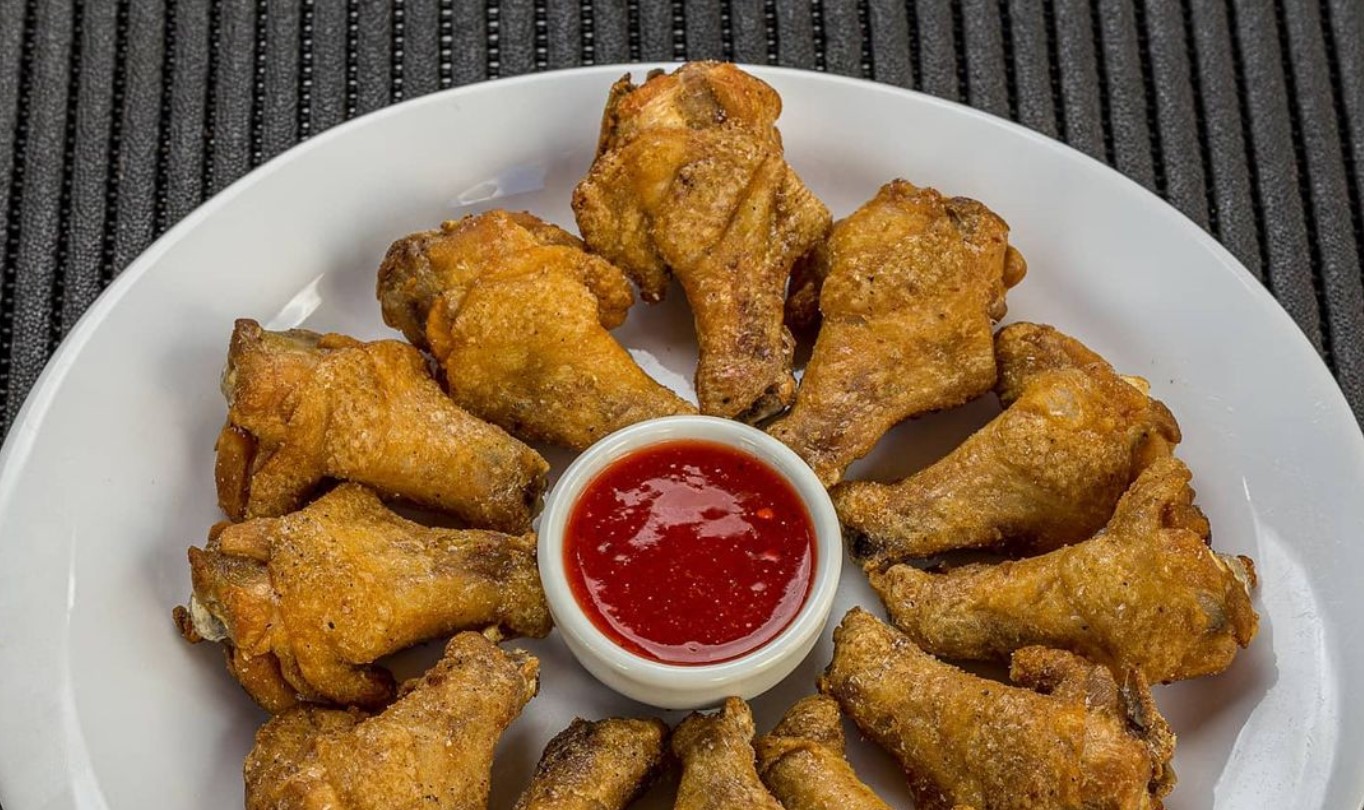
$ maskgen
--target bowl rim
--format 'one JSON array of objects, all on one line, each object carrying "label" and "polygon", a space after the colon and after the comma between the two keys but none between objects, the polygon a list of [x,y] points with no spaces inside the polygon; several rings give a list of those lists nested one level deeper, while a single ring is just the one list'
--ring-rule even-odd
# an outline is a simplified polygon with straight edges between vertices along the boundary
[{"label": "bowl rim", "polygon": [[[538,532],[537,559],[543,586],[555,624],[565,636],[575,657],[589,656],[615,674],[635,683],[674,691],[716,688],[722,685],[753,678],[783,664],[799,664],[791,659],[825,628],[840,579],[844,555],[841,528],[830,497],[812,469],[791,448],[757,428],[737,421],[707,415],[678,415],[642,421],[607,435],[582,452],[565,470],[547,496]],[[783,630],[761,646],[735,658],[711,664],[678,664],[650,660],[623,648],[597,628],[571,591],[563,554],[566,523],[581,493],[607,466],[637,450],[658,444],[689,440],[708,441],[734,449],[764,463],[793,488],[810,517],[815,536],[816,556],[810,591],[797,614]]]}]

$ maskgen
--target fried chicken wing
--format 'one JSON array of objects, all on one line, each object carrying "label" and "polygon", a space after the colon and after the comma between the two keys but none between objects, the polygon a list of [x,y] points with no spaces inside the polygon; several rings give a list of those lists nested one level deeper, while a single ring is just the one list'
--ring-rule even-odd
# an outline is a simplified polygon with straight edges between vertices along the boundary
[{"label": "fried chicken wing", "polygon": [[544,487],[548,464],[537,452],[451,403],[428,373],[419,352],[397,341],[362,342],[337,334],[322,335],[302,330],[269,333],[253,320],[238,320],[233,334],[222,385],[229,406],[227,423],[218,437],[216,478],[220,505],[231,519],[279,516],[300,508],[326,477],[371,485],[385,497],[394,496],[457,516],[472,525],[512,532],[527,531]]},{"label": "fried chicken wing", "polygon": [[622,810],[643,792],[662,766],[665,742],[669,730],[666,724],[656,718],[642,719],[613,718],[593,722],[577,719],[547,743],[530,785],[515,805],[514,810]]},{"label": "fried chicken wing", "polygon": [[524,652],[505,652],[478,633],[458,634],[446,647],[444,658],[423,676],[405,684],[398,700],[379,714],[298,706],[270,720],[259,732],[244,767],[247,810],[481,810],[487,806],[494,745],[538,689],[538,660]]},{"label": "fried chicken wing", "polygon": [[598,155],[587,177],[576,187],[572,205],[586,244],[630,274],[648,302],[662,299],[671,275],[678,277],[693,311],[700,353],[695,383],[703,413],[755,422],[783,410],[794,397],[795,383],[791,368],[794,341],[782,318],[786,285],[794,262],[824,236],[831,221],[827,210],[786,163],[775,121],[781,110],[780,98],[770,86],[729,64],[694,61],[669,74],[654,71],[644,85],[635,87],[626,76],[612,88],[604,115]]},{"label": "fried chicken wing", "polygon": [[853,553],[873,567],[957,549],[995,547],[1044,551],[1089,538],[1105,524],[1125,489],[1150,461],[1168,455],[1181,436],[1174,418],[1162,403],[1149,397],[1145,380],[1119,376],[1099,355],[1051,327],[1022,323],[1004,327],[994,339],[1000,374],[996,389],[1006,410],[937,463],[897,483],[845,482],[830,491]]},{"label": "fried chicken wing", "polygon": [[443,368],[449,394],[462,407],[526,440],[545,442],[582,450],[603,436],[629,424],[661,416],[696,412],[693,406],[649,377],[608,331],[622,323],[634,299],[627,278],[611,263],[585,252],[582,243],[568,233],[529,214],[497,210],[443,224],[439,230],[415,234],[393,243],[379,271],[378,294],[387,323],[401,329],[416,346],[429,348]]},{"label": "fried chicken wing", "polygon": [[765,788],[757,773],[752,745],[755,730],[751,710],[741,698],[728,698],[720,710],[708,715],[693,712],[673,732],[672,750],[681,763],[682,771],[675,804],[675,810],[732,810],[739,807],[748,810],[783,810],[782,806]]},{"label": "fried chicken wing", "polygon": [[890,810],[889,806],[859,779],[844,756],[845,743],[838,704],[828,696],[814,695],[803,699],[794,704],[775,728],[755,744],[761,779],[786,810]]},{"label": "fried chicken wing", "polygon": [[893,623],[928,652],[951,659],[1005,659],[1020,646],[1041,645],[1069,650],[1102,664],[1139,669],[1151,682],[1167,682],[1221,672],[1254,637],[1258,621],[1248,593],[1255,580],[1250,559],[1217,554],[1208,547],[1207,521],[1193,504],[1189,470],[1178,459],[1166,458],[1150,465],[1124,496],[1106,530],[1090,540],[1022,561],[962,566],[943,573],[928,573],[904,564],[871,574],[872,585],[886,604]]},{"label": "fried chicken wing", "polygon": [[[943,197],[938,191],[897,179],[884,186],[872,200],[834,226],[827,241],[805,262],[793,300],[795,307],[816,297],[824,318],[792,410],[767,429],[806,460],[827,486],[838,482],[849,464],[866,454],[886,431],[904,419],[964,403],[988,391],[997,379],[991,325],[1005,314],[1005,291],[1022,279],[1026,268],[1019,253],[1007,244],[1008,228],[1004,221],[975,200]],[[812,279],[823,278],[819,292],[811,292]]]},{"label": "fried chicken wing", "polygon": [[428,316],[440,298],[453,292],[457,296],[482,277],[522,275],[546,265],[558,266],[589,288],[598,302],[600,323],[609,330],[623,323],[634,296],[621,272],[609,263],[585,251],[581,240],[564,230],[527,212],[498,209],[442,223],[438,229],[411,234],[391,244],[378,272],[377,293],[385,322],[401,331],[417,347],[428,348]]},{"label": "fried chicken wing", "polygon": [[428,528],[404,519],[387,509],[373,492],[356,484],[342,484],[303,510],[281,518],[262,518],[215,527],[205,549],[189,549],[193,586],[190,608],[177,608],[176,619],[187,639],[224,641],[231,671],[259,704],[276,713],[300,701],[374,706],[392,696],[393,681],[388,671],[370,665],[382,657],[422,641],[448,636],[459,630],[495,628],[504,636],[546,636],[552,624],[537,570],[534,534],[517,537],[489,531]]},{"label": "fried chicken wing", "polygon": [[834,659],[820,682],[821,691],[833,696],[867,736],[891,753],[906,771],[917,808],[933,810],[967,806],[980,810],[1087,810],[1094,808],[1156,810],[1175,782],[1169,763],[1175,740],[1153,704],[1145,681],[1138,672],[1123,672],[1120,683],[1108,669],[1065,652],[1037,647],[1022,648],[1013,657],[1011,679],[1023,688],[1008,686],[963,672],[924,653],[908,637],[856,607],[836,630]]}]

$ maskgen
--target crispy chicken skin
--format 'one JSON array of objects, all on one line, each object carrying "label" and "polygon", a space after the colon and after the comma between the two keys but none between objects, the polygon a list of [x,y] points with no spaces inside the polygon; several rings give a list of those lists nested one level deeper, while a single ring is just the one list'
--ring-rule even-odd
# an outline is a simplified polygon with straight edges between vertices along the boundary
[{"label": "crispy chicken skin", "polygon": [[498,209],[442,223],[438,229],[411,234],[392,243],[379,269],[377,291],[385,323],[402,331],[407,339],[420,348],[429,348],[427,330],[429,314],[442,296],[459,296],[482,277],[520,275],[547,265],[557,266],[589,288],[597,302],[599,320],[608,330],[622,324],[633,301],[633,293],[620,271],[608,262],[585,251],[583,242],[568,232],[531,214]]},{"label": "crispy chicken skin", "polygon": [[381,713],[369,717],[362,711],[299,707],[273,718],[261,728],[244,766],[247,810],[481,810],[487,806],[494,745],[538,689],[538,660],[524,652],[504,651],[482,636],[473,632],[458,634],[446,647],[444,658],[420,678],[406,683],[398,700]]},{"label": "crispy chicken skin", "polygon": [[361,342],[341,335],[303,331],[269,332],[252,320],[236,321],[222,386],[229,406],[227,423],[218,438],[216,475],[219,503],[231,519],[280,516],[300,508],[325,478],[349,480],[373,487],[386,497],[397,497],[456,516],[472,525],[511,532],[527,531],[544,489],[548,464],[539,454],[499,429],[467,413],[449,400],[429,375],[423,357],[411,347],[396,341]]},{"label": "crispy chicken skin", "polygon": [[692,713],[679,724],[672,736],[672,749],[681,764],[682,771],[674,810],[783,810],[783,806],[767,791],[757,773],[752,743],[755,732],[754,722],[748,704],[739,698],[733,697],[727,699],[719,711],[709,714]]},{"label": "crispy chicken skin", "polygon": [[573,206],[580,230],[591,249],[622,268],[635,281],[646,301],[660,301],[672,274],[679,278],[693,312],[699,348],[696,385],[702,413],[756,422],[783,410],[795,396],[795,381],[791,370],[794,340],[782,321],[785,291],[793,263],[826,235],[831,220],[827,210],[786,163],[775,121],[781,110],[780,96],[765,83],[728,64],[693,61],[669,75],[656,71],[638,88],[626,76],[612,88],[604,115],[597,157],[587,177],[574,189]]},{"label": "crispy chicken skin", "polygon": [[1013,655],[1010,677],[1017,688],[963,672],[924,653],[905,635],[856,607],[836,630],[834,659],[820,682],[820,690],[833,696],[864,733],[894,756],[906,772],[918,809],[937,810],[966,806],[980,810],[1156,810],[1175,782],[1169,763],[1175,740],[1153,704],[1145,681],[1137,671],[1115,676],[1107,669],[1066,652],[1038,647],[1023,648]]},{"label": "crispy chicken skin", "polygon": [[[939,198],[972,248],[987,254],[992,261],[998,258],[996,251],[1004,249],[1002,279],[1005,289],[1014,286],[1026,275],[1027,265],[1021,253],[1007,244],[1008,226],[992,211],[982,203],[967,197]],[[794,267],[786,307],[787,323],[801,334],[813,333],[821,324],[820,298],[822,285],[832,269],[827,241],[804,256]],[[902,183],[905,190],[916,188],[902,179],[893,181],[882,188],[877,196]],[[996,321],[1003,313],[1003,290],[1000,290],[1000,315],[993,317]],[[938,193],[929,188],[920,191]]]},{"label": "crispy chicken skin", "polygon": [[189,549],[193,586],[192,606],[176,610],[176,620],[188,641],[219,637],[225,642],[230,670],[267,711],[280,712],[301,701],[374,706],[392,697],[393,680],[387,671],[372,665],[377,659],[422,641],[445,637],[461,630],[495,628],[502,636],[546,636],[552,625],[537,569],[535,535],[513,536],[489,531],[428,528],[404,519],[387,509],[373,492],[356,484],[342,484],[303,510],[281,518],[262,518],[214,527],[206,548]]},{"label": "crispy chicken skin", "polygon": [[830,491],[852,551],[871,568],[959,549],[991,547],[1044,551],[1091,537],[1106,523],[1123,492],[1150,461],[1169,455],[1181,434],[1167,407],[1148,396],[1145,380],[1119,376],[1101,357],[1052,327],[1021,323],[1002,328],[994,340],[1000,375],[996,390],[1006,410],[937,463],[897,483],[845,482]]},{"label": "crispy chicken skin", "polygon": [[514,810],[622,810],[643,792],[661,768],[669,727],[657,718],[639,719],[612,718],[593,722],[576,719],[546,745],[530,785],[515,805]]},{"label": "crispy chicken skin", "polygon": [[974,200],[944,197],[935,190],[897,179],[884,186],[872,200],[834,226],[826,242],[815,250],[803,269],[794,301],[809,297],[810,276],[824,278],[816,299],[824,317],[792,410],[769,427],[769,432],[802,455],[828,487],[840,480],[848,465],[866,454],[886,431],[904,419],[964,403],[988,391],[997,381],[991,325],[1005,314],[1005,291],[1022,279],[1026,269],[1021,257],[1007,242],[1008,229],[1004,221]]},{"label": "crispy chicken skin", "polygon": [[386,322],[400,329],[416,346],[429,348],[443,369],[449,393],[458,405],[526,440],[545,442],[580,450],[621,427],[655,417],[695,412],[695,407],[649,377],[608,331],[622,323],[634,299],[627,279],[613,264],[586,252],[574,236],[529,214],[497,210],[442,224],[441,229],[408,236],[392,245],[379,271],[378,293]]},{"label": "crispy chicken skin", "polygon": [[1258,621],[1248,593],[1255,580],[1250,559],[1217,554],[1208,547],[1208,524],[1193,503],[1189,471],[1181,461],[1168,457],[1149,466],[1124,496],[1106,530],[1090,540],[1022,561],[962,566],[943,573],[928,573],[904,564],[871,574],[871,584],[886,604],[893,623],[926,651],[946,658],[1006,660],[1015,649],[1033,644],[1065,649],[1114,667],[1138,669],[1150,682],[1167,682],[1221,672],[1255,635]]},{"label": "crispy chicken skin", "polygon": [[803,699],[794,704],[775,728],[755,743],[760,777],[786,810],[890,810],[889,806],[859,779],[844,756],[845,742],[838,703],[828,696],[814,695]]}]

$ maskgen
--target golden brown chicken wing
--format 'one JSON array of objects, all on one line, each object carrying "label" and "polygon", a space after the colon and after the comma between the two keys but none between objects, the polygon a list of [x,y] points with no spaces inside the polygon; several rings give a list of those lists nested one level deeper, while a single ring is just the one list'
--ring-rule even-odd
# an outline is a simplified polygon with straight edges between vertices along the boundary
[{"label": "golden brown chicken wing", "polygon": [[361,712],[300,706],[272,719],[258,732],[255,745],[244,764],[247,810],[481,810],[487,806],[494,745],[538,689],[538,660],[524,652],[505,652],[477,633],[462,633],[449,642],[443,659],[422,677],[404,684],[400,698],[381,713],[370,717]]},{"label": "golden brown chicken wing", "polygon": [[793,705],[772,732],[758,740],[756,746],[759,772],[763,781],[786,810],[890,810],[889,806],[859,779],[844,756],[845,743],[838,704],[832,698],[816,695],[802,699]]},{"label": "golden brown chicken wing", "polygon": [[598,304],[600,321],[608,330],[623,323],[634,298],[628,283],[616,267],[584,250],[583,242],[566,231],[527,212],[515,212],[499,209],[442,223],[438,229],[413,234],[392,243],[379,269],[377,292],[385,322],[402,331],[409,341],[421,348],[428,348],[428,317],[440,298],[453,292],[456,297],[482,277],[525,274],[546,265],[557,265],[590,289]]},{"label": "golden brown chicken wing", "polygon": [[460,630],[495,627],[502,635],[544,637],[552,624],[537,571],[534,534],[517,537],[489,531],[428,528],[394,515],[368,488],[344,483],[303,510],[281,518],[264,518],[216,526],[205,549],[189,549],[194,591],[189,608],[177,608],[176,619],[187,639],[225,642],[230,669],[256,701],[269,711],[280,712],[300,700],[373,706],[391,697],[393,681],[388,671],[371,665],[381,657],[423,641],[444,637]]},{"label": "golden brown chicken wing", "polygon": [[731,696],[719,711],[708,715],[695,713],[688,716],[673,732],[672,750],[681,763],[682,771],[675,806],[675,810],[731,810],[738,808],[757,810],[782,810],[782,806],[764,787],[755,768],[755,755],[751,744],[755,733],[753,718],[747,702]]},{"label": "golden brown chicken wing", "polygon": [[831,221],[827,210],[787,165],[774,123],[780,112],[780,99],[770,86],[729,64],[696,61],[666,75],[656,71],[638,88],[626,76],[613,87],[606,107],[596,162],[574,192],[573,205],[580,230],[590,248],[621,267],[636,281],[646,301],[661,300],[671,274],[679,279],[693,311],[700,353],[695,382],[702,412],[754,422],[785,409],[796,392],[791,367],[794,342],[782,319],[784,294],[793,263],[823,237]]},{"label": "golden brown chicken wing", "polygon": [[1123,672],[1120,683],[1108,669],[1065,652],[1037,647],[1020,649],[1013,657],[1011,679],[1025,688],[1011,687],[963,672],[924,653],[908,637],[856,607],[835,632],[835,657],[820,682],[821,691],[833,696],[864,733],[892,754],[906,771],[918,809],[943,810],[963,805],[982,810],[1085,810],[1102,807],[1129,810],[1156,810],[1175,782],[1169,763],[1175,740],[1153,704],[1145,681],[1138,672]]},{"label": "golden brown chicken wing", "polygon": [[253,320],[238,320],[233,334],[222,385],[229,407],[227,423],[218,439],[216,477],[220,506],[233,519],[279,516],[298,509],[325,478],[350,480],[372,486],[386,497],[395,496],[454,515],[476,526],[514,532],[527,531],[543,490],[548,463],[532,449],[452,404],[428,373],[420,353],[397,341],[362,342],[337,334],[320,335],[309,331],[266,332]]},{"label": "golden brown chicken wing", "polygon": [[641,719],[613,718],[592,722],[576,719],[547,744],[530,785],[517,802],[513,810],[623,810],[648,786],[662,765],[668,726],[657,718]]},{"label": "golden brown chicken wing", "polygon": [[926,651],[951,659],[1005,659],[1020,646],[1041,645],[1069,650],[1099,663],[1140,670],[1150,682],[1167,682],[1221,672],[1254,636],[1258,622],[1248,594],[1255,580],[1250,559],[1217,554],[1208,547],[1207,521],[1193,504],[1189,470],[1179,460],[1167,457],[1150,465],[1123,497],[1106,529],[1093,539],[1034,558],[997,564],[975,564],[933,574],[903,564],[870,575],[872,584],[887,605],[892,621]]},{"label": "golden brown chicken wing", "polygon": [[627,278],[609,262],[585,252],[579,239],[529,214],[497,210],[443,224],[439,230],[415,234],[393,244],[379,271],[378,293],[387,323],[401,329],[416,345],[429,347],[444,370],[448,391],[457,404],[526,440],[546,442],[581,450],[616,429],[650,418],[696,411],[694,407],[648,376],[608,331],[623,322],[633,299]]},{"label": "golden brown chicken wing", "polygon": [[[876,197],[834,226],[827,241],[814,252],[803,277],[824,279],[816,297],[824,319],[792,410],[769,427],[769,432],[800,454],[828,486],[838,482],[849,464],[866,454],[886,431],[905,418],[965,403],[989,390],[997,378],[991,324],[1005,314],[1005,291],[1023,278],[1025,267],[1020,255],[1007,244],[1008,225],[978,202],[963,198],[945,198],[935,190],[896,180],[882,187]],[[807,280],[795,293],[795,302],[813,297]]]},{"label": "golden brown chicken wing", "polygon": [[943,459],[898,483],[846,482],[830,491],[852,551],[873,567],[957,549],[1005,546],[1043,551],[1088,538],[1104,525],[1122,494],[1150,460],[1168,455],[1181,434],[1167,407],[1148,396],[1145,380],[1121,377],[1097,354],[1051,327],[1020,323],[1001,329],[995,340],[1000,373],[997,391],[1006,410]]}]

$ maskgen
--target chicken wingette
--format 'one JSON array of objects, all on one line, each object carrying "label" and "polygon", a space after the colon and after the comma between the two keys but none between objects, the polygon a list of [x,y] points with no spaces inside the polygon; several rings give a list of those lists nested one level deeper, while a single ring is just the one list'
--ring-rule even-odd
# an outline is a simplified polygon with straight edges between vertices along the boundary
[{"label": "chicken wingette", "polygon": [[494,628],[503,636],[543,637],[551,630],[551,619],[537,570],[535,535],[513,536],[490,531],[429,528],[409,521],[388,510],[372,492],[356,484],[342,484],[304,509],[281,518],[261,518],[214,527],[206,547],[189,549],[193,591],[189,608],[177,608],[176,620],[188,641],[223,641],[230,671],[256,701],[270,712],[281,712],[299,701],[374,706],[392,697],[393,679],[374,661],[422,641],[446,637],[460,630]]},{"label": "chicken wingette", "polygon": [[692,405],[649,377],[608,331],[622,323],[634,299],[627,278],[609,262],[585,252],[578,238],[529,214],[496,210],[442,224],[440,229],[411,235],[393,244],[379,271],[378,292],[386,323],[401,329],[416,346],[429,348],[443,370],[448,392],[458,405],[524,439],[581,450],[615,430],[648,418],[696,412]]},{"label": "chicken wingette", "polygon": [[896,483],[844,482],[830,491],[852,551],[872,568],[954,550],[990,547],[1042,552],[1088,538],[1104,526],[1126,488],[1151,461],[1168,456],[1181,435],[1170,410],[1149,395],[1144,380],[1119,376],[1108,363],[1080,343],[1050,327],[1021,323],[1003,328],[994,339],[1000,377],[996,390],[1006,410],[938,462]]},{"label": "chicken wingette", "polygon": [[301,508],[327,478],[365,483],[385,497],[395,497],[450,514],[474,526],[511,532],[528,530],[545,485],[548,463],[534,450],[453,404],[430,376],[420,352],[398,341],[363,342],[341,335],[295,330],[271,333],[250,319],[235,324],[222,383],[228,406],[228,419],[217,440],[216,481],[220,506],[232,520],[278,516]]}]

